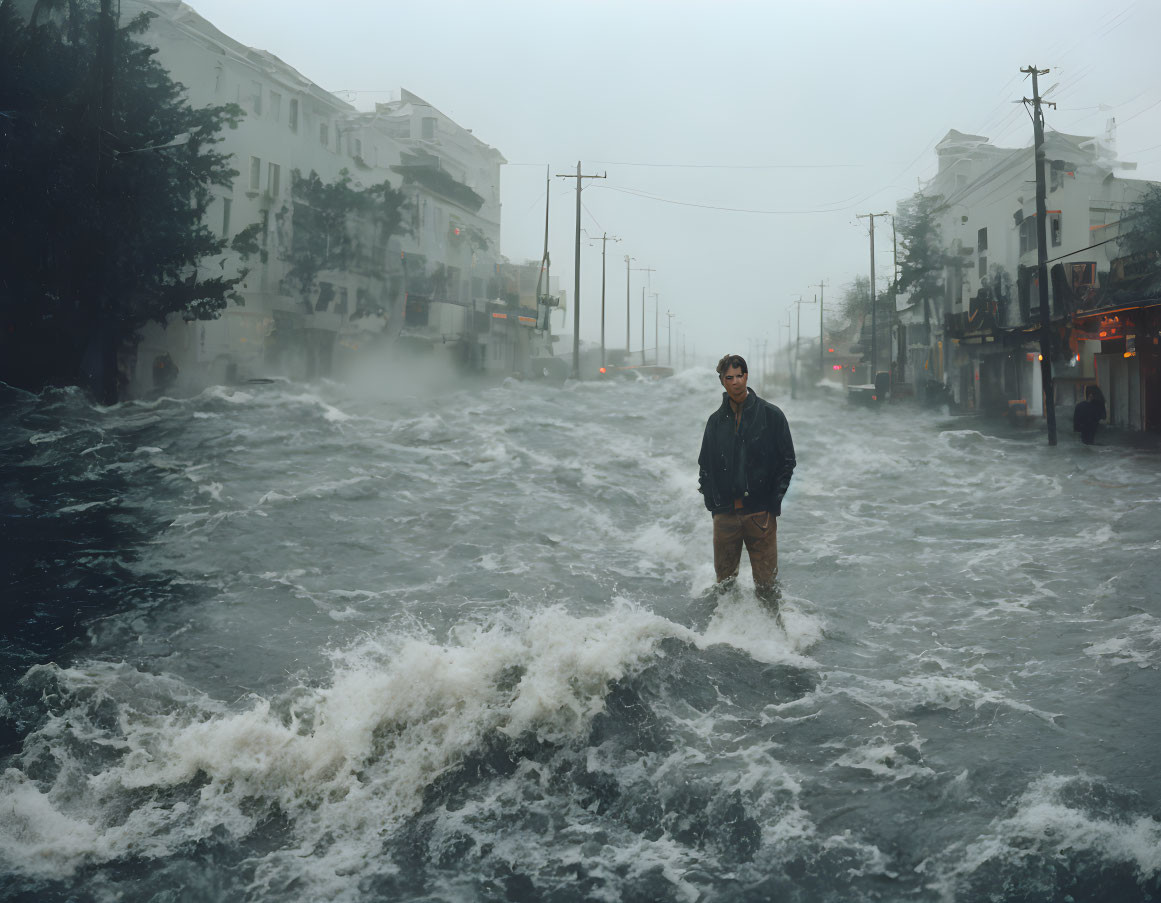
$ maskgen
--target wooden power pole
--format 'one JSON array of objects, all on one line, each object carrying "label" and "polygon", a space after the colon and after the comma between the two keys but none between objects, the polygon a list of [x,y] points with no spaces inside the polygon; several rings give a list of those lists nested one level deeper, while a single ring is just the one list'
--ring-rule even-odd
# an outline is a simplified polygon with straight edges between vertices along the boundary
[{"label": "wooden power pole", "polygon": [[877,346],[877,309],[875,264],[874,229],[874,220],[876,216],[888,216],[887,211],[882,213],[860,214],[856,218],[870,218],[870,300],[872,320],[871,361],[871,383],[874,384],[878,369]]},{"label": "wooden power pole", "polygon": [[824,375],[824,354],[823,350],[824,338],[824,292],[826,284],[825,280],[820,280],[816,287],[820,288],[820,293],[818,297],[820,325],[819,332],[819,379],[821,380]]},{"label": "wooden power pole", "polygon": [[606,338],[605,334],[606,312],[606,249],[608,240],[621,241],[616,236],[609,236],[604,232],[601,239],[602,245],[602,273],[601,296],[601,364],[602,368],[606,366]]},{"label": "wooden power pole", "polygon": [[1038,74],[1047,74],[1049,70],[1039,70],[1034,66],[1019,70],[1032,76],[1033,98],[1024,98],[1024,104],[1031,104],[1033,109],[1036,198],[1038,281],[1040,312],[1040,360],[1048,438],[1048,444],[1054,447],[1057,443],[1054,388],[1051,358],[1051,339],[1047,258],[1047,223],[1046,200],[1043,104],[1038,91]]},{"label": "wooden power pole", "polygon": [[580,161],[578,161],[575,176],[571,174],[557,174],[557,178],[576,178],[576,217],[574,263],[574,326],[573,349],[573,366],[572,375],[574,379],[580,379],[579,356],[580,294],[581,218],[581,200],[582,180],[588,178],[606,178],[608,174],[596,175],[582,175]]}]

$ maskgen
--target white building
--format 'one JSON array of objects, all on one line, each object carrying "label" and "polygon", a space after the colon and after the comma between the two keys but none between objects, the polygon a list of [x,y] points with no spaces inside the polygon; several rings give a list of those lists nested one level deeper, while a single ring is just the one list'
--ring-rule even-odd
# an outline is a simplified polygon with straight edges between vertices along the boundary
[{"label": "white building", "polygon": [[[139,348],[135,382],[139,390],[151,384],[156,359],[167,354],[185,378],[214,381],[276,374],[300,377],[331,373],[336,347],[341,358],[379,347],[406,331],[430,346],[474,334],[470,310],[486,301],[499,256],[501,155],[425,102],[404,90],[401,100],[365,114],[322,88],[270,53],[241,45],[178,0],[121,0],[123,20],[145,12],[153,16],[142,42],[158,47],[158,59],[185,88],[188,102],[195,107],[237,103],[246,114],[236,128],[222,131],[219,150],[231,154],[238,174],[231,189],[220,189],[207,214],[208,226],[227,240],[256,223],[261,254],[244,261],[231,251],[201,264],[205,274],[249,272],[239,287],[244,305],[230,304],[217,321],[187,321],[175,316],[165,328],[150,325]],[[356,190],[387,182],[405,192],[411,208],[404,224],[413,233],[384,240],[366,228],[358,237],[358,261],[340,271],[321,270],[305,294],[288,279],[287,253],[294,230],[293,173],[333,182],[346,172]]]},{"label": "white building", "polygon": [[[1037,277],[1036,181],[1033,148],[995,148],[987,138],[951,130],[936,147],[940,169],[922,193],[943,198],[939,221],[950,264],[944,270],[944,297],[926,302],[909,300],[898,316],[902,327],[895,356],[903,355],[906,380],[915,383],[926,377],[947,383],[959,405],[967,409],[1000,408],[1019,398],[1027,402],[1029,414],[1043,414],[1038,351],[1039,299]],[[1150,183],[1120,177],[1118,173],[1136,166],[1116,161],[1112,122],[1106,138],[1077,137],[1050,131],[1045,136],[1048,261],[1052,277],[1049,288],[1051,318],[1065,323],[1079,300],[1092,293],[1120,251],[1116,242],[1121,218]],[[1091,349],[1087,371],[1073,359],[1071,376],[1079,380],[1093,377]]]}]

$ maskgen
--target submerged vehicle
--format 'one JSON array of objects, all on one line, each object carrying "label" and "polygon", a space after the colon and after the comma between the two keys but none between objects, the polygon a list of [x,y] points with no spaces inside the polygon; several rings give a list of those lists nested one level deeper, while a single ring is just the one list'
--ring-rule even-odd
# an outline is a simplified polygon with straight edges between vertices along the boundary
[{"label": "submerged vehicle", "polygon": [[849,402],[865,406],[877,406],[883,403],[888,399],[890,392],[890,374],[885,371],[879,371],[875,376],[874,382],[869,384],[849,385],[847,389]]}]

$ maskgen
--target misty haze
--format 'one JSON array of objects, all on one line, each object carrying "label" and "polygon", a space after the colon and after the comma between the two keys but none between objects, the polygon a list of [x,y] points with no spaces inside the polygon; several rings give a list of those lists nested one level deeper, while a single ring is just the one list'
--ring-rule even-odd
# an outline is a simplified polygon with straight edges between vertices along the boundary
[{"label": "misty haze", "polygon": [[1161,97],[1154,45],[1161,13],[1155,5],[823,3],[800,7],[744,2],[387,5],[221,0],[0,0],[0,244],[0,465],[5,626],[0,672],[0,900],[52,903],[543,901],[915,902],[1148,901],[1161,894],[1160,684],[1161,418]]}]

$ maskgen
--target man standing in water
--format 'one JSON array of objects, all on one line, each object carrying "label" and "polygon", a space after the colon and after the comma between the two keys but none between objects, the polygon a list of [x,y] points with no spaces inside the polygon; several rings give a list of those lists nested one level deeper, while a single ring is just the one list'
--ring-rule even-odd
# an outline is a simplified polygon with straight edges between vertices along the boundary
[{"label": "man standing in water", "polygon": [[717,373],[725,390],[721,407],[708,417],[699,457],[699,489],[713,518],[713,542],[715,571],[719,584],[738,575],[742,546],[746,547],[759,597],[772,600],[777,599],[777,519],[796,464],[794,449],[786,417],[779,408],[761,398],[747,386],[748,367],[741,355],[727,355],[718,362]]}]

